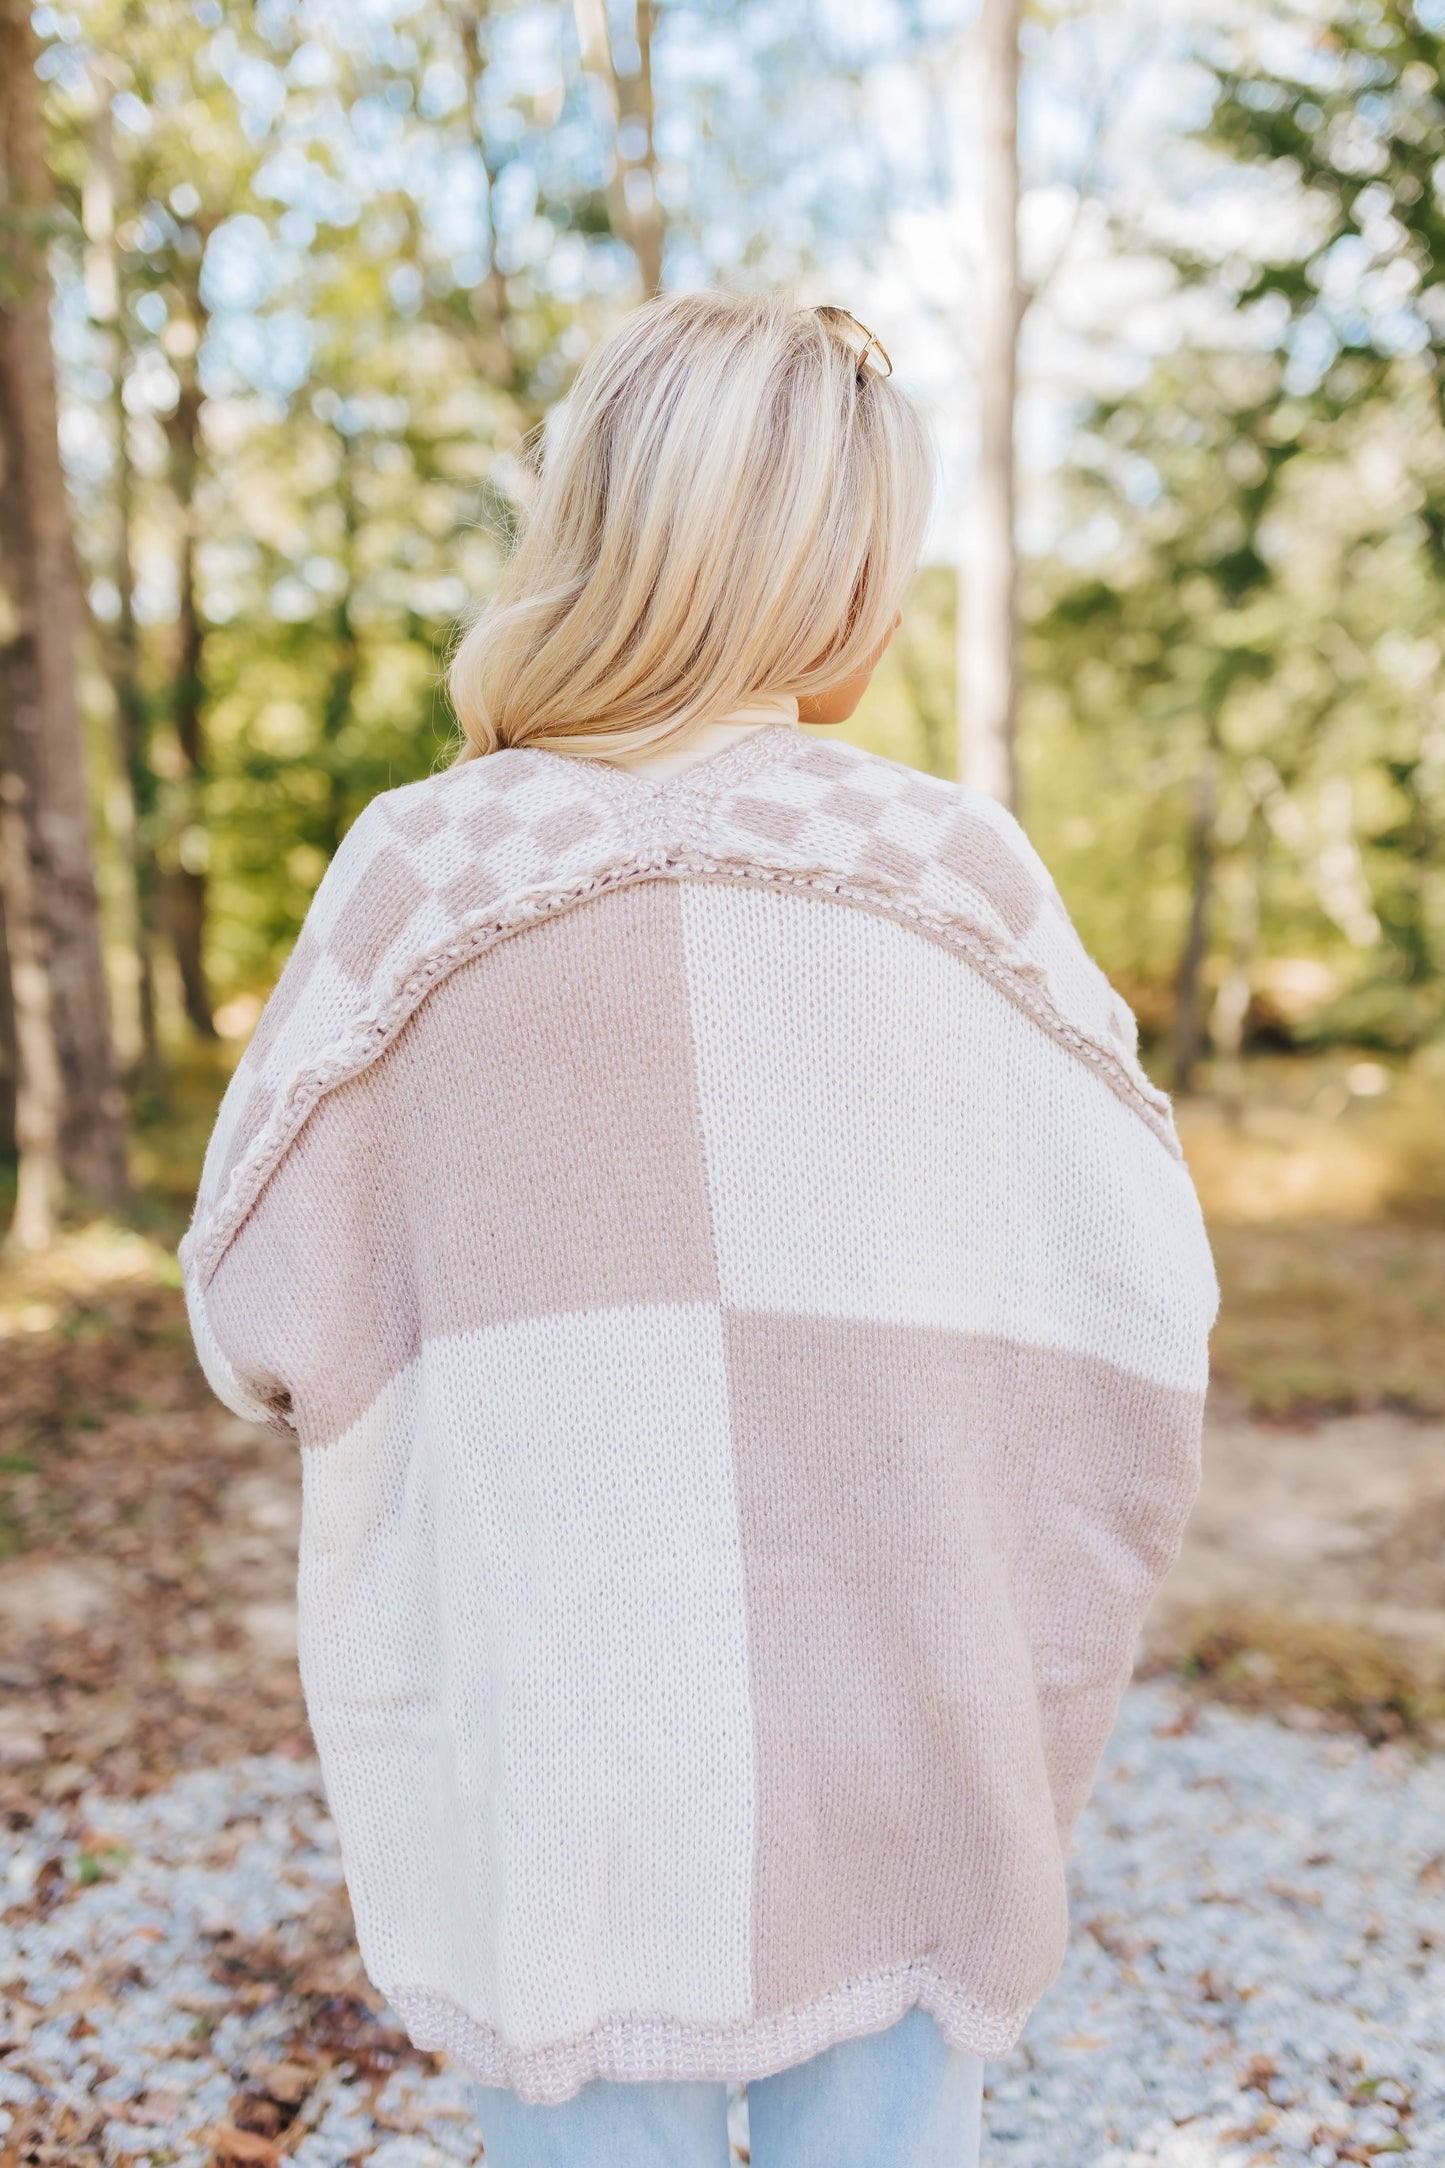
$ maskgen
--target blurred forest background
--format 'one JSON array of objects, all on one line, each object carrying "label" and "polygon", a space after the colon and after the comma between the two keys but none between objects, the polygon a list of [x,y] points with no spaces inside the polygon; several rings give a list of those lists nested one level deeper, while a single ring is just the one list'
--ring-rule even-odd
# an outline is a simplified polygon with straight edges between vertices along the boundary
[{"label": "blurred forest background", "polygon": [[[732,281],[876,295],[907,378],[913,319],[955,344],[953,375],[921,386],[956,457],[907,628],[856,729],[865,743],[946,774],[964,758],[954,627],[979,298],[926,260],[942,212],[967,225],[969,45],[955,7],[919,0],[834,10],[816,0],[539,0],[523,5],[95,0],[12,15],[6,309],[19,318],[49,275],[64,503],[7,518],[9,699],[22,701],[27,516],[69,527],[79,571],[68,646],[85,733],[114,1061],[142,1127],[209,1043],[244,1040],[338,839],[370,795],[446,759],[451,731],[438,680],[459,613],[489,588],[525,486],[522,442],[616,313],[657,284]],[[1087,367],[1056,396],[1047,473],[1024,477],[1019,807],[1098,957],[1136,1004],[1165,1078],[1187,1090],[1205,1061],[1342,1046],[1377,1058],[1361,1080],[1422,1056],[1445,1026],[1445,660],[1445,373],[1443,8],[1397,0],[1156,16],[1063,1],[1024,22],[1024,196],[1068,211],[1041,285],[1132,280],[1163,327],[1100,394]],[[1173,108],[1175,217],[1163,219],[1114,145],[1146,78]],[[20,72],[32,68],[40,170],[25,171]],[[910,294],[899,291],[895,229],[922,216]],[[94,1148],[68,1155],[103,1198],[117,1178]],[[34,607],[65,619],[62,563]]]},{"label": "blurred forest background", "polygon": [[[439,677],[459,613],[489,588],[525,486],[522,442],[616,313],[658,283],[782,283],[882,311],[905,378],[920,344],[952,355],[922,386],[948,454],[944,502],[905,630],[856,728],[865,743],[944,774],[964,760],[954,625],[977,411],[979,266],[969,266],[969,27],[942,0],[689,0],[472,5],[470,0],[88,2],[11,12],[5,309],[15,329],[49,281],[64,502],[8,510],[5,629],[9,702],[22,704],[29,517],[73,535],[75,608],[57,561],[33,607],[63,624],[85,738],[114,1063],[142,1131],[208,1046],[244,1040],[338,838],[371,794],[446,759],[451,734]],[[1042,210],[1047,264],[1020,277],[1022,403],[1030,398],[1031,343],[1080,347],[1089,325],[1032,322],[1061,291],[1093,289],[1117,346],[1120,290],[1153,321],[1122,358],[1053,386],[1046,455],[1022,479],[1020,810],[1100,960],[1137,1005],[1161,1074],[1180,1088],[1254,1053],[1351,1048],[1366,1094],[1438,1042],[1445,1019],[1445,660],[1445,328],[1441,7],[1398,0],[1159,13],[1059,0],[1023,22],[1023,216]],[[1142,88],[1165,107],[1152,174],[1127,144]],[[94,1146],[67,1156],[103,1199],[118,1177]],[[26,156],[21,74],[33,72],[35,142]],[[13,1001],[3,1000],[4,1076],[15,1071]]]},{"label": "blurred forest background", "polygon": [[[204,2111],[212,2161],[279,2164],[343,2080],[369,2083],[373,2137],[393,2157],[377,2087],[408,2051],[359,1973],[343,1892],[284,1935],[200,1924],[182,1955],[125,1890],[129,1850],[105,1805],[250,1756],[310,1759],[296,1660],[300,1456],[215,1403],[193,1357],[175,1256],[215,1106],[341,836],[370,797],[451,757],[444,666],[460,617],[489,591],[527,497],[526,443],[595,339],[657,287],[757,284],[848,307],[878,332],[931,416],[941,456],[938,511],[904,622],[849,733],[881,754],[1011,796],[1098,959],[1135,1006],[1201,1192],[1223,1284],[1200,1502],[1142,1640],[1141,1665],[1191,1683],[1151,1752],[1164,1762],[1205,1694],[1385,1745],[1370,1821],[1350,1821],[1377,1770],[1290,1808],[1340,1861],[1323,1920],[1373,1946],[1352,1828],[1396,1829],[1403,1765],[1445,1744],[1445,0],[56,0],[0,0],[0,1840],[12,1837],[0,1925],[48,1951],[90,1949],[74,1918],[127,1917],[145,1961],[90,1965],[58,1997],[11,1964],[0,2000],[0,2168],[137,2158],[106,2117],[124,2111],[146,2158]],[[1314,2161],[1399,2151],[1412,2110],[1371,1999],[1351,2064],[1338,2001],[1318,2034],[1339,2111],[1308,2140]],[[1295,1911],[1325,1896],[1275,1879],[1250,1931],[1285,1974],[1302,1963]],[[154,2048],[134,1997],[150,1968],[210,1983]],[[1080,1931],[1120,1959],[1158,2033],[1153,1949],[1113,1912]],[[1276,2062],[1254,2055],[1224,2144],[1266,2142]],[[1250,1994],[1216,1953],[1191,1989],[1228,2034]],[[1205,1902],[1264,1872],[1258,1813]],[[286,2059],[232,2060],[268,2007]],[[1393,2132],[1356,2145],[1338,2125],[1386,2102]],[[251,1810],[240,1790],[215,1857],[233,1860]],[[1173,2116],[1173,2050],[1146,2074]],[[1433,1932],[1400,1960],[1420,1997]],[[192,1850],[167,1882],[196,1902]]]},{"label": "blurred forest background", "polygon": [[[448,759],[453,735],[440,684],[459,617],[492,583],[526,493],[525,441],[618,313],[658,286],[761,284],[847,305],[878,330],[933,417],[942,457],[939,510],[905,622],[850,733],[890,757],[1009,789],[1094,953],[1139,1011],[1152,1070],[1175,1091],[1226,1294],[1216,1349],[1222,1406],[1279,1426],[1375,1411],[1419,1423],[1445,1408],[1445,0],[984,0],[981,22],[962,0],[375,0],[0,0],[0,1213],[13,1230],[0,1281],[0,1551],[135,1550],[145,1513],[195,1513],[251,1446],[206,1447],[172,1261],[213,1108],[341,835],[371,795]],[[1437,1577],[1417,1597],[1445,1651],[1445,1491],[1438,1446],[1398,1511]],[[215,1593],[173,1561],[145,1560],[156,1626]],[[1423,1706],[1386,1660],[1369,1705]],[[236,1735],[232,1689],[215,1700],[216,1737]],[[90,1506],[54,1478],[84,1464]]]}]

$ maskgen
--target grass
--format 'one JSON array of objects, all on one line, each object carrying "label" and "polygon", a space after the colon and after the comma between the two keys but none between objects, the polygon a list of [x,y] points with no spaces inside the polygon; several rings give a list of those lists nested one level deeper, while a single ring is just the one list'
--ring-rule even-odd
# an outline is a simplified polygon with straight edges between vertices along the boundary
[{"label": "grass", "polygon": [[1177,1109],[1181,1136],[1208,1221],[1223,1297],[1213,1349],[1215,1375],[1242,1403],[1260,1415],[1289,1421],[1382,1406],[1425,1417],[1445,1413],[1445,1123],[1440,1117],[1441,1080],[1427,1067],[1400,1073],[1340,1056],[1324,1060],[1265,1060],[1248,1065],[1241,1097],[1192,1099]]},{"label": "grass", "polygon": [[1384,1225],[1237,1227],[1225,1224],[1211,1230],[1223,1297],[1213,1347],[1214,1374],[1258,1415],[1288,1421],[1382,1406],[1421,1416],[1445,1414],[1445,1230]]},{"label": "grass", "polygon": [[1211,1613],[1183,1630],[1171,1650],[1158,1652],[1151,1668],[1168,1670],[1220,1701],[1251,1711],[1278,1713],[1307,1711],[1320,1721],[1320,1728],[1357,1731],[1374,1744],[1406,1738],[1445,1745],[1445,1679],[1411,1649],[1349,1622],[1256,1606]]}]

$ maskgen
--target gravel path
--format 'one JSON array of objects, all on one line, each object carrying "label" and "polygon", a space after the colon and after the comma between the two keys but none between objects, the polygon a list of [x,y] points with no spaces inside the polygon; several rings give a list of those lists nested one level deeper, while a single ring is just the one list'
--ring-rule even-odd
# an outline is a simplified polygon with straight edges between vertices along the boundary
[{"label": "gravel path", "polygon": [[[1445,2164],[1445,1757],[1419,1758],[1211,1708],[1197,1713],[1169,1686],[1132,1689],[1077,1847],[1070,1960],[1013,2058],[991,2070],[986,2157],[992,2168],[1289,2168],[1403,2153],[1415,2164]],[[309,1766],[273,1757],[188,1776],[140,1803],[95,1798],[0,1843],[0,1980],[9,2008],[0,2039],[0,2157],[25,2160],[17,2142],[70,2107],[96,2158],[202,2168],[216,2156],[274,2162],[255,2104],[281,2100],[285,2159],[297,2168],[443,2168],[479,2158],[463,2080],[406,2051],[383,2014],[364,2008],[346,1952],[335,1845]]]},{"label": "gravel path", "polygon": [[1007,2064],[992,2071],[989,2159],[1012,2168],[1246,2168],[1246,2164],[1356,2161],[1403,2151],[1414,2164],[1445,2163],[1445,1755],[1422,1761],[1394,1746],[1372,1751],[1352,1737],[1302,1735],[1270,1720],[1207,1707],[1194,1714],[1172,1689],[1150,1685],[1127,1695],[1101,1779],[1080,1830],[1073,1871],[1073,1934],[1066,1969]]}]

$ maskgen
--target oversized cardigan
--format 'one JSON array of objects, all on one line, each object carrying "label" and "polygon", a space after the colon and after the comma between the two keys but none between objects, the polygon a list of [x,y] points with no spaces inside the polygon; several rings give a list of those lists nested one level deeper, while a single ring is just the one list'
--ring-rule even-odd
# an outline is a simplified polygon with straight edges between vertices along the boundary
[{"label": "oversized cardigan", "polygon": [[302,1676],[368,1970],[416,2041],[533,2100],[559,2100],[589,2079],[759,2076],[923,2005],[961,2049],[1002,2054],[1060,1963],[1066,1928],[1064,1853],[1123,1689],[1146,1602],[1172,1559],[1194,1489],[1215,1275],[1166,1101],[1139,1068],[1132,1018],[1079,944],[1050,878],[1010,816],[978,794],[781,726],[665,780],[534,750],[506,750],[377,798],[347,835],[223,1102],[182,1262],[197,1345],[215,1390],[240,1416],[296,1434],[305,1478],[299,1593]]}]

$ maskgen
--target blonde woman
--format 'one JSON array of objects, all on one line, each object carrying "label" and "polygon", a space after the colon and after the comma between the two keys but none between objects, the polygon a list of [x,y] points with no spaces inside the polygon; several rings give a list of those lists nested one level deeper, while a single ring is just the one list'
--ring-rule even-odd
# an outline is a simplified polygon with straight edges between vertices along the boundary
[{"label": "blonde woman", "polygon": [[303,1679],[368,1971],[416,2040],[473,2071],[491,2168],[724,2168],[727,2083],[747,2080],[756,2168],[961,2168],[977,2156],[982,2058],[1006,2054],[1062,1958],[1067,1844],[1193,1491],[1215,1279],[1167,1104],[1138,1067],[1132,1019],[1080,947],[1043,865],[996,804],[815,734],[851,711],[897,619],[921,543],[931,472],[924,431],[872,335],[842,312],[699,294],[641,309],[593,356],[549,432],[525,531],[497,595],[460,644],[451,679],[466,746],[447,773],[378,798],[346,837],[221,1111],[183,1261],[199,1352],[224,1401],[297,1437],[306,1487],[299,1585]]}]

